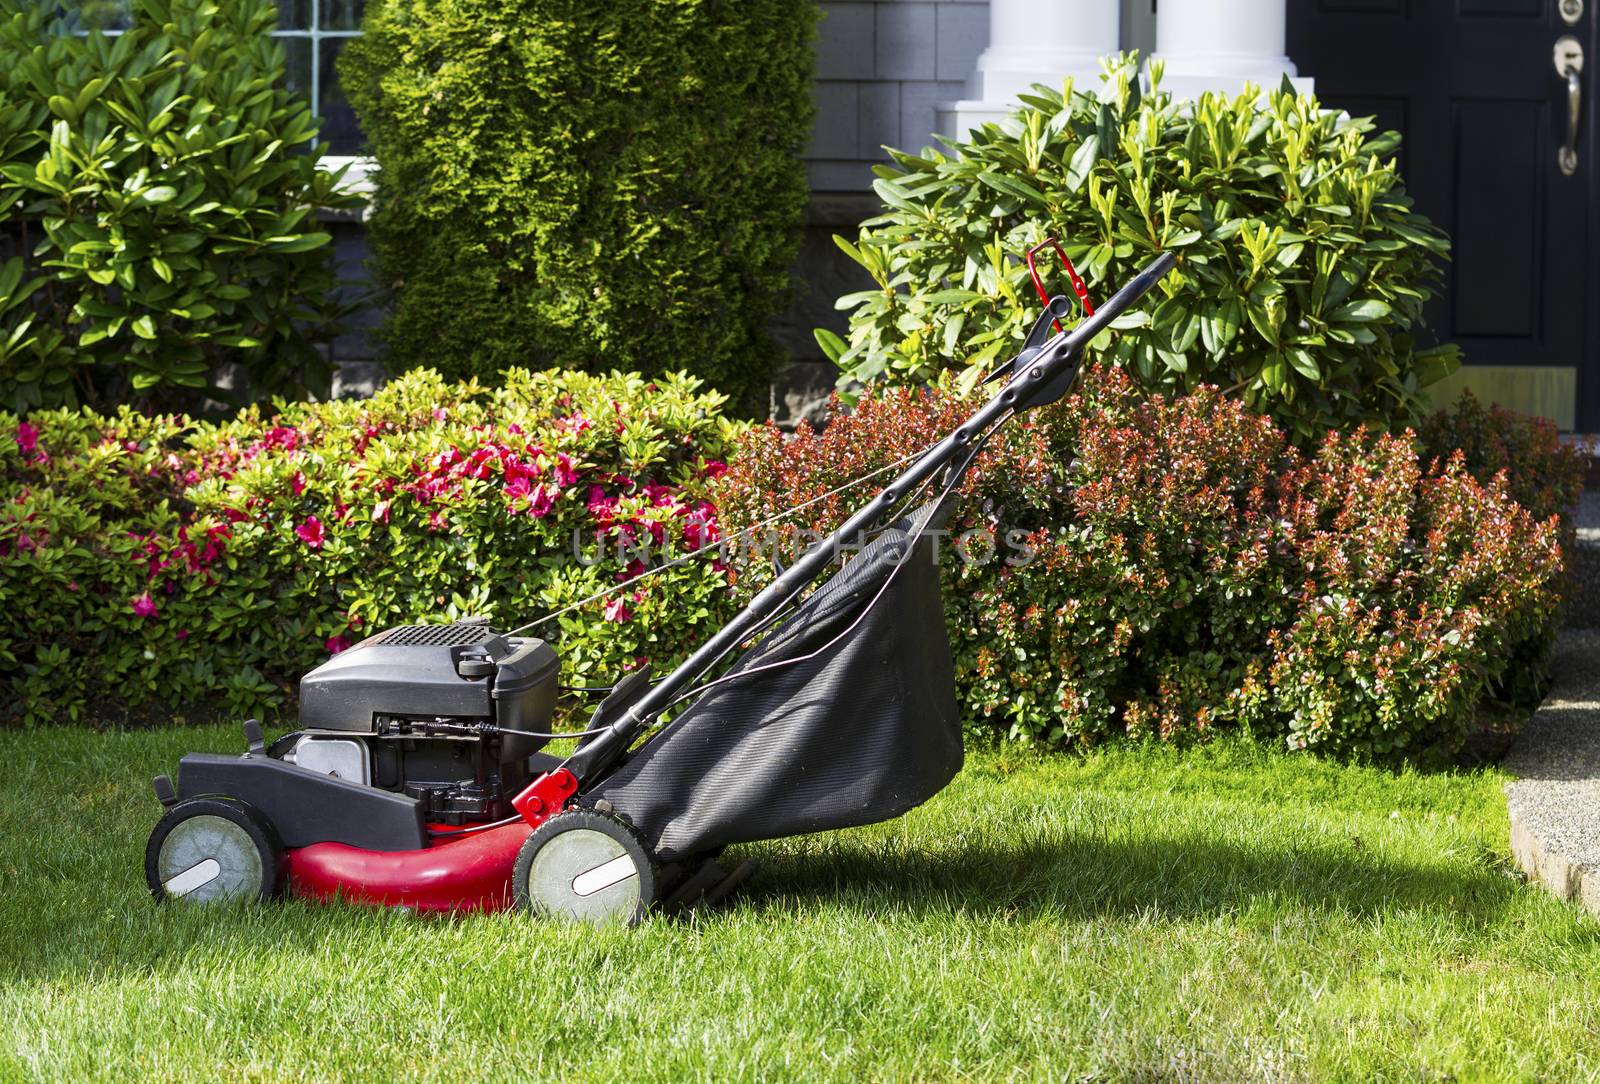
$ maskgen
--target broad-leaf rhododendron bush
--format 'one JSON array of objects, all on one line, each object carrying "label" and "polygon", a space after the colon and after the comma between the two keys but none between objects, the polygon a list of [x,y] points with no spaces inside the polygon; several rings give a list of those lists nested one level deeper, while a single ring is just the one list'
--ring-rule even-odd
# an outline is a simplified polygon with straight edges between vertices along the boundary
[{"label": "broad-leaf rhododendron bush", "polygon": [[[299,675],[329,655],[391,624],[484,615],[505,627],[545,614],[628,577],[667,552],[698,550],[719,538],[715,511],[703,496],[738,431],[722,414],[723,399],[691,378],[512,372],[493,390],[418,370],[361,402],[279,404],[275,413],[251,409],[220,425],[180,417],[62,411],[36,413],[25,421],[0,413],[0,607],[9,617],[0,645],[1,719],[28,722],[175,720],[274,712],[291,703]],[[660,666],[702,637],[728,596],[726,569],[710,556],[682,564],[538,629],[561,651],[567,682],[607,683],[648,659]]]},{"label": "broad-leaf rhododendron bush", "polygon": [[[972,722],[989,721],[1011,737],[1065,746],[1116,734],[1183,736],[1231,725],[1307,747],[1381,759],[1448,753],[1464,739],[1476,709],[1502,686],[1508,665],[1541,664],[1522,648],[1543,643],[1561,602],[1560,518],[1537,519],[1513,499],[1501,474],[1474,478],[1462,456],[1428,456],[1411,435],[1329,434],[1313,452],[1301,453],[1271,421],[1208,388],[1173,398],[1141,393],[1121,369],[1090,375],[1083,391],[1001,429],[968,478],[941,551],[961,699]],[[969,414],[973,404],[942,392],[901,389],[872,393],[820,435],[755,431],[715,490],[725,533],[741,528],[931,443]],[[812,507],[808,530],[829,529],[851,510],[849,499],[829,498]]]}]

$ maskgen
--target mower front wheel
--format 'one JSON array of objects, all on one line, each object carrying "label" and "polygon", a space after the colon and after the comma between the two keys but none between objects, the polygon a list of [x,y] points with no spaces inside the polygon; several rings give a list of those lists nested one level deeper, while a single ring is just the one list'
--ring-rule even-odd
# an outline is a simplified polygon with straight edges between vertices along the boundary
[{"label": "mower front wheel", "polygon": [[238,900],[267,900],[277,894],[282,882],[284,849],[269,820],[251,805],[234,799],[196,798],[174,804],[155,826],[147,844],[146,861],[147,882],[157,902],[175,899],[204,903]]},{"label": "mower front wheel", "polygon": [[557,814],[539,826],[524,842],[514,866],[512,883],[516,905],[535,914],[596,924],[622,920],[631,925],[640,921],[657,899],[660,874],[652,850],[632,827],[615,817],[587,809],[575,809]]}]

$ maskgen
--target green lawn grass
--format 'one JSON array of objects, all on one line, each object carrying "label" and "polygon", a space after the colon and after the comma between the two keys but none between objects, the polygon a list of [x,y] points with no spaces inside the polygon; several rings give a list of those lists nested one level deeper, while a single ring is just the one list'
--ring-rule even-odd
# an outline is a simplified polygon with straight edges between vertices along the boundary
[{"label": "green lawn grass", "polygon": [[1600,1075],[1600,924],[1520,882],[1509,867],[1499,774],[1398,774],[1273,753],[1234,740],[1191,751],[1124,745],[1083,757],[980,752],[945,793],[904,819],[878,827],[750,847],[764,868],[730,908],[693,920],[653,919],[636,930],[564,927],[513,915],[445,920],[297,903],[213,910],[153,905],[142,882],[143,841],[158,812],[146,781],[188,749],[238,749],[232,729],[106,735],[63,730],[0,735],[0,1020],[0,1080],[183,1079],[807,1079],[1404,1080],[1593,1079]]}]

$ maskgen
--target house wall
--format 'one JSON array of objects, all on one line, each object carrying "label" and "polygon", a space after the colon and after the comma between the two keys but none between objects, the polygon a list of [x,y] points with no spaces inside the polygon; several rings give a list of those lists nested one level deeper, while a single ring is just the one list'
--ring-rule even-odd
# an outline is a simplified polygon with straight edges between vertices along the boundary
[{"label": "house wall", "polygon": [[883,145],[917,150],[931,142],[937,103],[959,99],[988,38],[989,5],[986,0],[878,0],[874,2],[822,2],[814,99],[818,111],[805,161],[813,190],[820,192],[860,191],[870,187],[872,165],[884,159]]}]

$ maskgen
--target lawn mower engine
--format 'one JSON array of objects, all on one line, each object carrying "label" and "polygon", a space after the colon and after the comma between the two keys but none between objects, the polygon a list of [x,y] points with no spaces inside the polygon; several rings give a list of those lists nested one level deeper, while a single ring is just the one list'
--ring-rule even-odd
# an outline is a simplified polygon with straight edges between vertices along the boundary
[{"label": "lawn mower engine", "polygon": [[558,694],[559,660],[544,640],[498,634],[482,620],[389,628],[339,653],[301,679],[299,729],[266,746],[257,723],[244,725],[248,748],[243,756],[196,753],[181,758],[176,786],[164,775],[153,782],[166,811],[147,845],[146,877],[157,898],[221,899],[275,895],[283,886],[315,899],[339,896],[439,910],[504,906],[508,865],[529,826],[508,833],[472,832],[480,826],[518,818],[511,802],[535,777],[556,767],[558,759],[541,753]]},{"label": "lawn mower engine", "polygon": [[437,825],[462,825],[512,816],[511,798],[530,782],[530,759],[545,742],[522,732],[547,732],[556,699],[559,661],[544,640],[509,638],[493,632],[485,622],[471,621],[445,625],[415,625],[390,628],[335,656],[303,677],[300,687],[300,730],[274,742],[269,754],[308,770],[415,798],[424,821]]}]

